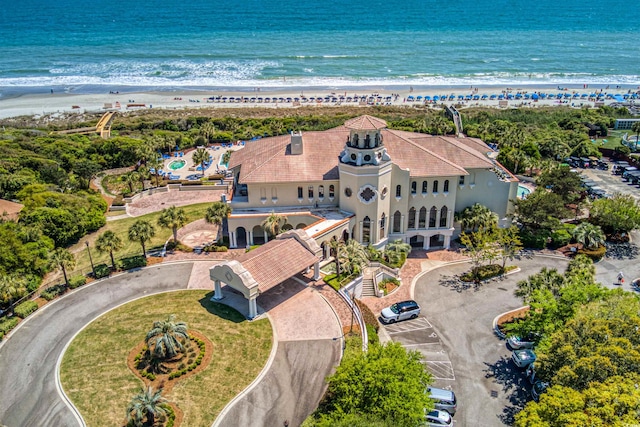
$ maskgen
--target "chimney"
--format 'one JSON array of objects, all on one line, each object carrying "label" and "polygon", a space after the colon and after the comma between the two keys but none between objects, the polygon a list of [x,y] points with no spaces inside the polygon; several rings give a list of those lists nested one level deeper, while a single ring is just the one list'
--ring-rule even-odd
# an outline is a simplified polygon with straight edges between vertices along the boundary
[{"label": "chimney", "polygon": [[292,130],[291,135],[290,151],[292,155],[299,155],[303,154],[303,148],[302,133],[301,131],[293,132]]}]

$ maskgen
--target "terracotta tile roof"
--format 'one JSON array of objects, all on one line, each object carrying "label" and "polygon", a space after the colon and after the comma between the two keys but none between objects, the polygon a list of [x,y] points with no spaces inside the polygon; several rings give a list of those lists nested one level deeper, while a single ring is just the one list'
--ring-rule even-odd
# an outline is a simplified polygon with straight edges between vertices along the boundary
[{"label": "terracotta tile roof", "polygon": [[286,280],[309,267],[314,265],[319,259],[294,238],[289,238],[280,240],[273,240],[251,251],[241,255],[237,260],[248,271],[258,284],[258,289],[262,293]]},{"label": "terracotta tile roof", "polygon": [[[297,155],[290,154],[289,144],[291,139],[290,135],[286,135],[246,142],[244,149],[232,153],[229,168],[240,167],[239,182],[244,184],[270,182],[276,183],[299,182],[307,182],[339,179],[338,158],[344,147],[350,131],[346,126],[349,122],[353,126],[371,121],[370,129],[377,120],[377,126],[384,122],[368,115],[349,120],[345,125],[325,131],[302,132],[303,154]],[[422,177],[435,176],[456,176],[469,174],[464,168],[490,168],[494,165],[485,153],[491,150],[481,141],[474,138],[458,138],[435,136],[396,130],[382,129],[384,144],[393,162],[401,168],[410,170],[410,175]]]},{"label": "terracotta tile roof", "polygon": [[344,126],[349,129],[358,130],[364,130],[383,129],[387,127],[387,123],[383,120],[378,118],[367,115],[363,115],[349,120],[344,123]]}]

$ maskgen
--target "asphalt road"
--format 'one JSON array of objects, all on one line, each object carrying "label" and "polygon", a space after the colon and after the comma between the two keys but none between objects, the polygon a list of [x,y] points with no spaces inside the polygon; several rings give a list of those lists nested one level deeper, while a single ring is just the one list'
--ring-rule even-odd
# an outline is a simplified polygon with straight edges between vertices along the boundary
[{"label": "asphalt road", "polygon": [[61,398],[56,388],[55,378],[59,361],[66,345],[78,331],[97,317],[115,307],[145,295],[175,290],[186,289],[192,267],[191,263],[161,266],[130,272],[108,280],[80,288],[67,296],[47,305],[26,320],[14,334],[0,345],[0,422],[8,427],[43,426],[70,426],[79,425],[79,420]]}]

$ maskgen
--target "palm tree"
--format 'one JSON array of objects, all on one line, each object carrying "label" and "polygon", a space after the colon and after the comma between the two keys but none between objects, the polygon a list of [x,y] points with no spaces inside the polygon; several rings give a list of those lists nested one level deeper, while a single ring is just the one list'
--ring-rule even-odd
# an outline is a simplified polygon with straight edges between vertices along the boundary
[{"label": "palm tree", "polygon": [[490,229],[497,226],[497,216],[487,207],[479,203],[477,203],[472,206],[466,208],[458,215],[458,219],[461,225],[462,231],[477,231],[481,229]]},{"label": "palm tree", "polygon": [[365,249],[360,243],[352,239],[347,242],[342,251],[339,255],[340,261],[344,268],[349,274],[358,273],[367,265],[368,261]]},{"label": "palm tree", "polygon": [[138,174],[134,171],[132,171],[121,176],[121,181],[128,185],[130,192],[131,193],[135,192],[134,191],[133,185],[137,182],[138,182],[139,178]]},{"label": "palm tree", "polygon": [[185,322],[175,322],[175,315],[171,314],[165,321],[155,321],[151,330],[147,333],[145,341],[154,356],[161,359],[170,359],[175,357],[178,353],[184,350],[183,341],[188,340],[187,326]]},{"label": "palm tree", "polygon": [[144,220],[139,220],[130,226],[128,233],[128,237],[130,241],[139,241],[142,247],[144,257],[146,258],[146,251],[145,242],[149,241],[155,234],[155,229],[152,224],[148,221]]},{"label": "palm tree", "polygon": [[15,274],[0,274],[0,302],[7,305],[21,298],[27,294],[27,279],[23,276],[19,276]]},{"label": "palm tree", "polygon": [[206,121],[208,122],[203,123],[200,128],[200,133],[205,139],[208,145],[210,143],[216,131],[215,126],[211,121]]},{"label": "palm tree", "polygon": [[128,425],[132,425],[138,427],[153,426],[156,419],[167,415],[168,409],[168,400],[162,396],[162,389],[156,390],[153,387],[150,386],[140,389],[140,392],[133,397],[127,408],[127,419]]},{"label": "palm tree", "polygon": [[56,248],[51,254],[49,258],[49,267],[53,269],[54,268],[59,268],[62,270],[64,277],[67,288],[69,285],[66,269],[69,268],[73,268],[75,265],[75,259],[73,255],[69,251],[64,248]]},{"label": "palm tree", "polygon": [[160,216],[157,221],[158,225],[165,228],[169,228],[172,230],[174,242],[178,243],[177,242],[177,229],[185,225],[187,221],[185,210],[181,208],[179,210],[176,206],[172,206],[169,208],[163,209]]},{"label": "palm tree", "polygon": [[593,224],[586,222],[584,222],[579,225],[573,230],[573,237],[577,242],[582,244],[584,248],[592,250],[596,249],[604,243],[605,239],[605,235],[600,227]]},{"label": "palm tree", "polygon": [[392,264],[396,264],[402,261],[402,257],[406,258],[411,251],[411,246],[400,239],[398,239],[388,244],[387,244],[384,250],[384,254],[388,262]]},{"label": "palm tree", "polygon": [[112,269],[116,269],[113,253],[115,251],[121,250],[123,247],[123,243],[119,236],[115,232],[108,230],[98,237],[96,241],[96,248],[100,253],[109,252],[112,264]]},{"label": "palm tree", "polygon": [[219,201],[220,202],[214,202],[207,210],[205,214],[205,220],[206,222],[214,224],[218,226],[218,235],[215,241],[219,241],[222,233],[223,225],[224,221],[229,217],[232,211],[231,207],[227,203]]},{"label": "palm tree", "polygon": [[163,161],[156,157],[152,157],[154,158],[150,158],[147,162],[147,166],[148,164],[149,168],[154,168],[155,172],[154,173],[156,180],[156,187],[160,186],[159,185],[159,171],[162,167],[163,165]]},{"label": "palm tree", "polygon": [[202,176],[204,176],[205,172],[205,163],[210,160],[209,159],[209,154],[206,149],[202,148],[198,148],[193,154],[192,157],[194,164],[200,164],[200,165],[202,172]]},{"label": "palm tree", "polygon": [[334,238],[329,241],[332,255],[336,263],[336,273],[339,277],[341,273],[341,262],[340,264],[341,253],[344,249],[345,245],[344,241]]},{"label": "palm tree", "polygon": [[143,192],[145,189],[145,181],[149,176],[149,169],[145,166],[139,166],[136,172],[141,184],[142,190]]},{"label": "palm tree", "polygon": [[285,216],[275,213],[273,210],[266,219],[261,222],[261,226],[265,229],[270,236],[275,236],[279,234],[281,230],[283,225],[287,223],[287,219]]}]

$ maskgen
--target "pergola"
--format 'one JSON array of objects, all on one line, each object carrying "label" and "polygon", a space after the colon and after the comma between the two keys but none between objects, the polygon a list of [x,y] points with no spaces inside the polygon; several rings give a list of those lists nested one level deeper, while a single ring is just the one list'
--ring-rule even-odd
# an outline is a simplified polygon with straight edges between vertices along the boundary
[{"label": "pergola", "polygon": [[218,300],[223,299],[221,282],[242,293],[249,302],[249,319],[257,317],[257,309],[256,300],[258,296],[288,279],[303,271],[308,271],[310,267],[314,266],[314,281],[319,279],[319,265],[321,249],[312,237],[311,237],[302,229],[288,231],[277,236],[277,238],[251,251],[244,254],[237,259],[220,263],[210,269],[210,277],[214,282],[215,291],[213,299]]}]

